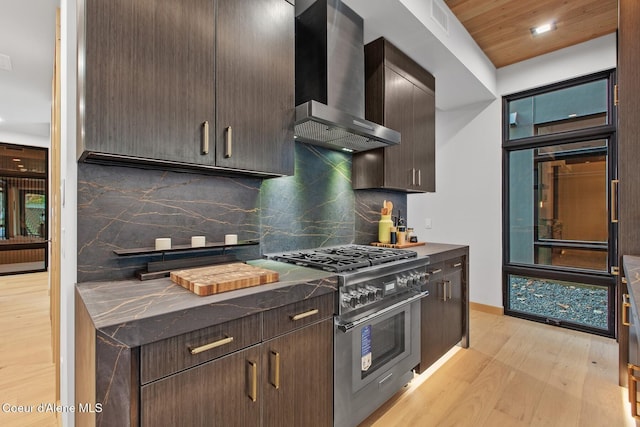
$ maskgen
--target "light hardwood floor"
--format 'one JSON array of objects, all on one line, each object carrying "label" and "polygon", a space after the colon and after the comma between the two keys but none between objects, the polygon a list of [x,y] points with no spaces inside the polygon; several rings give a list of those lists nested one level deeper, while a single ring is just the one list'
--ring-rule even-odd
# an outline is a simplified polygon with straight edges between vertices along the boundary
[{"label": "light hardwood floor", "polygon": [[[617,385],[617,345],[614,340],[571,331],[519,319],[471,310],[471,347],[467,349],[454,349],[439,369],[431,369],[415,379],[412,383],[362,423],[361,427],[504,426],[637,426],[629,414],[626,390]],[[54,369],[51,353],[48,283],[47,272],[22,275],[0,277],[0,405],[35,405],[33,414],[11,414],[0,411],[0,427],[57,426],[54,414],[37,412],[38,403],[54,403]]]},{"label": "light hardwood floor", "polygon": [[435,372],[428,371],[420,376],[361,424],[361,427],[452,426],[496,427],[515,426],[577,426],[582,427],[637,426],[629,412],[626,389],[617,385],[618,361],[617,344],[615,340],[572,331],[520,319],[471,310],[470,333],[471,347],[467,349],[455,349],[449,353],[450,358]]},{"label": "light hardwood floor", "polygon": [[[38,412],[38,404],[55,404],[55,385],[54,366],[52,358],[51,331],[49,311],[48,272],[9,276],[0,276],[0,427],[57,426],[55,414],[48,412]],[[15,413],[7,412],[7,405],[33,407],[33,413]]]}]

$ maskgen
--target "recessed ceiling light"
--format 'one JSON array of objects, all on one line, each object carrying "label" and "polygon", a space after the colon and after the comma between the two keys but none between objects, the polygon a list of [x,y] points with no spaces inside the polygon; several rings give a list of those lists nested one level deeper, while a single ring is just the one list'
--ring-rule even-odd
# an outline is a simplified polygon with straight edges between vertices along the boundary
[{"label": "recessed ceiling light", "polygon": [[555,30],[557,28],[555,22],[551,22],[539,26],[537,27],[530,28],[530,29],[532,36],[537,36],[544,33]]}]

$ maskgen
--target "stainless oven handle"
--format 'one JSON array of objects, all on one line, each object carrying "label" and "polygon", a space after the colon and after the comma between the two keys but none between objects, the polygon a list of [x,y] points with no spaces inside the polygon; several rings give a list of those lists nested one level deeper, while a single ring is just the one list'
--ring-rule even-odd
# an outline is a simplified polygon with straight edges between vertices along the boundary
[{"label": "stainless oven handle", "polygon": [[366,316],[353,322],[342,324],[338,324],[337,326],[341,331],[346,332],[358,326],[384,314],[394,310],[398,308],[411,303],[429,295],[429,291],[425,290],[415,295],[397,303]]}]

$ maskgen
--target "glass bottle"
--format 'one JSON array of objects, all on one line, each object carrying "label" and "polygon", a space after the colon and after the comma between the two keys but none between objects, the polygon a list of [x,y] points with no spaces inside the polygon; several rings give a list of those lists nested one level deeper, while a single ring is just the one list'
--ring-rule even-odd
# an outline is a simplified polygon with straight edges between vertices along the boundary
[{"label": "glass bottle", "polygon": [[381,243],[390,243],[390,228],[394,225],[391,219],[391,215],[381,215],[381,218],[379,222],[378,233],[378,241]]}]

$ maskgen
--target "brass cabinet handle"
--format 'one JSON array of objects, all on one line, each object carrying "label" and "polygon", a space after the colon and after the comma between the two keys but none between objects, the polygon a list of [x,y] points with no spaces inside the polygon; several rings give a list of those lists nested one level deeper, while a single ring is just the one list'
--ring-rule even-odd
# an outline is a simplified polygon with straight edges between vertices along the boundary
[{"label": "brass cabinet handle", "polygon": [[193,348],[190,347],[189,350],[192,355],[194,355],[211,349],[216,348],[229,343],[233,342],[234,338],[229,336],[214,342],[201,346]]},{"label": "brass cabinet handle", "polygon": [[233,142],[232,128],[233,127],[229,126],[224,130],[226,130],[225,147],[225,158],[230,158],[232,155],[232,140]]},{"label": "brass cabinet handle", "polygon": [[416,169],[414,168],[412,168],[412,184],[410,185],[415,186],[415,175]]},{"label": "brass cabinet handle", "polygon": [[618,188],[619,180],[615,179],[610,182],[611,188],[610,202],[611,206],[610,208],[611,214],[611,223],[618,223],[617,201],[618,197]]},{"label": "brass cabinet handle", "polygon": [[640,379],[639,377],[635,375],[635,371],[640,370],[640,367],[629,363],[627,367],[628,371],[628,378],[629,388],[628,386],[629,394],[629,400],[631,404],[631,413],[634,418],[639,419],[638,412],[637,389],[637,384]]},{"label": "brass cabinet handle", "polygon": [[449,280],[448,282],[449,288],[449,300],[453,299],[452,298],[452,281]]},{"label": "brass cabinet handle", "polygon": [[250,378],[249,394],[248,392],[249,397],[253,402],[257,402],[257,363],[252,361],[248,361],[248,366],[249,364],[251,379]]},{"label": "brass cabinet handle", "polygon": [[435,274],[442,272],[442,269],[438,269],[431,271],[426,274],[432,275]]},{"label": "brass cabinet handle", "polygon": [[447,301],[447,290],[446,285],[447,287],[447,281],[443,281],[442,283],[443,287],[443,301]]},{"label": "brass cabinet handle", "polygon": [[628,315],[631,305],[629,301],[629,294],[623,294],[622,297],[623,301],[622,308],[622,324],[626,326],[630,326],[629,317]]},{"label": "brass cabinet handle", "polygon": [[272,365],[271,373],[271,377],[270,381],[275,389],[280,389],[280,353],[272,350],[270,353]]},{"label": "brass cabinet handle", "polygon": [[317,309],[313,309],[306,312],[297,314],[289,317],[293,321],[295,321],[300,320],[307,317],[317,314],[320,311]]},{"label": "brass cabinet handle", "polygon": [[203,155],[205,155],[209,153],[209,123],[210,122],[206,121],[202,124],[202,145],[201,150]]},{"label": "brass cabinet handle", "polygon": [[460,263],[457,263],[452,266],[455,268],[460,267],[462,265],[461,261]]},{"label": "brass cabinet handle", "polygon": [[418,186],[421,186],[421,169],[418,169]]}]

